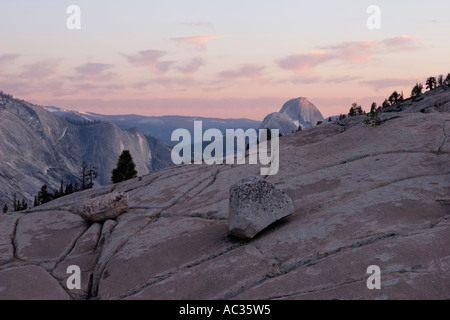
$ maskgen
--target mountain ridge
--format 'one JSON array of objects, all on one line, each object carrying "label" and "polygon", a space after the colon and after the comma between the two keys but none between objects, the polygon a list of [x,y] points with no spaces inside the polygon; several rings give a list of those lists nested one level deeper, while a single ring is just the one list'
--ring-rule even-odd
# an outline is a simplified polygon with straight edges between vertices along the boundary
[{"label": "mountain ridge", "polygon": [[246,130],[250,128],[258,128],[261,122],[260,121],[243,118],[212,118],[196,116],[182,116],[176,115],[154,116],[146,116],[134,114],[116,115],[105,115],[96,113],[86,112],[81,113],[77,111],[66,110],[56,107],[45,107],[61,117],[79,121],[86,121],[87,118],[91,121],[97,120],[114,123],[122,129],[128,129],[133,127],[137,127],[145,134],[153,137],[163,142],[169,146],[175,145],[171,140],[171,135],[174,130],[181,128],[187,129],[192,135],[194,121],[202,121],[204,130],[212,128],[219,129],[224,133],[226,129],[236,129],[240,128]]},{"label": "mountain ridge", "polygon": [[2,137],[2,143],[0,147],[0,176],[2,180],[0,187],[0,203],[7,203],[11,205],[15,194],[17,199],[26,199],[30,204],[42,185],[47,184],[50,189],[58,188],[62,180],[65,183],[80,183],[78,178],[81,165],[83,161],[93,165],[97,168],[99,175],[95,184],[105,185],[110,183],[110,172],[115,167],[118,157],[123,149],[129,149],[132,153],[139,174],[147,174],[152,171],[152,154],[146,136],[136,128],[123,130],[112,123],[97,123],[85,125],[75,125],[49,112],[42,107],[13,97],[2,93],[2,98],[0,106],[0,133]]}]

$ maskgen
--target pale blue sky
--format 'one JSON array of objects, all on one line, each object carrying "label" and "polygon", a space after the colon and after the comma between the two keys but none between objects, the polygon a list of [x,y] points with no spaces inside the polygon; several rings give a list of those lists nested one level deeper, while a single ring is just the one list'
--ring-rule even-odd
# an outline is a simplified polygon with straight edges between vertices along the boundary
[{"label": "pale blue sky", "polygon": [[[67,108],[107,113],[173,114],[263,118],[268,112],[277,111],[285,100],[305,95],[326,115],[345,112],[354,100],[367,105],[373,100],[379,101],[394,90],[410,91],[411,85],[427,76],[450,72],[448,65],[450,18],[450,2],[445,0],[419,1],[328,1],[274,0],[182,1],[100,1],[0,0],[0,89],[40,104],[56,104]],[[81,8],[81,30],[67,30],[66,25],[66,7],[74,4]],[[381,30],[369,30],[366,26],[368,5],[378,5],[381,9]]]}]

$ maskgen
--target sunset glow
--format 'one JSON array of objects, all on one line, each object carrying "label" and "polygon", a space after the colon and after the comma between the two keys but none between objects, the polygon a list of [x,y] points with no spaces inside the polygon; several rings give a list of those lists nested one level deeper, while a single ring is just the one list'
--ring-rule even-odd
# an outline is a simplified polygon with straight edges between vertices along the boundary
[{"label": "sunset glow", "polygon": [[[415,83],[448,71],[449,43],[448,39],[450,3],[441,1],[380,1],[382,28],[370,31],[366,26],[368,1],[268,1],[110,1],[106,4],[92,1],[30,1],[1,2],[0,37],[0,90],[40,105],[52,105],[68,109],[106,114],[189,115],[210,117],[263,119],[266,114],[279,110],[285,101],[302,96],[314,103],[326,117],[347,112],[352,102],[356,101],[367,109],[372,101],[380,103],[394,90],[403,91],[407,97]],[[66,8],[73,3],[81,8],[81,30],[68,30]]]}]

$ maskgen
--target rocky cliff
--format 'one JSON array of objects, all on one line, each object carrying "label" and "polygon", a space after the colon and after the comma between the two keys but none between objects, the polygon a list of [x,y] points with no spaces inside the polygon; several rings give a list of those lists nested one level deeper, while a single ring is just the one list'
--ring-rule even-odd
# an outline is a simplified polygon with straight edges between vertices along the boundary
[{"label": "rocky cliff", "polygon": [[307,99],[301,96],[300,98],[292,99],[285,103],[279,112],[269,114],[262,122],[260,128],[265,129],[279,129],[281,134],[286,135],[297,131],[300,125],[304,129],[313,127],[320,121],[325,121],[319,110]]},{"label": "rocky cliff", "polygon": [[6,202],[11,207],[14,194],[21,200],[25,197],[30,205],[42,185],[47,184],[52,191],[59,187],[61,181],[77,183],[81,165],[83,161],[94,165],[98,170],[99,176],[96,182],[101,185],[110,184],[111,170],[115,168],[119,155],[123,149],[129,149],[134,159],[138,173],[142,175],[151,172],[152,166],[152,152],[146,137],[137,129],[122,130],[112,123],[97,123],[82,125],[75,125],[47,111],[41,107],[3,94],[0,106],[0,135],[1,139],[0,150],[0,203],[2,207]]},{"label": "rocky cliff", "polygon": [[[322,125],[280,138],[280,173],[265,178],[285,192],[292,200],[294,211],[292,215],[276,223],[250,240],[239,240],[229,235],[229,187],[246,177],[259,174],[259,165],[188,165],[167,169],[119,184],[67,196],[27,212],[0,216],[0,299],[331,299],[450,299],[450,275],[450,90],[439,89],[423,95],[419,101],[408,101],[380,115],[379,125],[365,124],[366,116],[358,116]],[[89,223],[67,210],[83,201],[112,191],[125,192],[129,198],[129,210],[116,219],[100,223]],[[81,267],[81,290],[67,289],[67,268],[70,264]],[[366,284],[368,277],[367,270],[372,264],[381,268],[381,290],[369,290]],[[56,142],[65,129],[62,121],[58,131],[52,133]]]}]

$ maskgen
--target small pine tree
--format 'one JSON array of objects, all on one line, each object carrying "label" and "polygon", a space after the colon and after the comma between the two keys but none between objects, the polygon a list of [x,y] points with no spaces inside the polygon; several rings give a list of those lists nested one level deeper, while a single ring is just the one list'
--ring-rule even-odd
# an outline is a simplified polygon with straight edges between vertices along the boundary
[{"label": "small pine tree", "polygon": [[437,85],[438,87],[442,87],[444,84],[444,79],[442,74],[438,76],[437,79]]},{"label": "small pine tree", "polygon": [[136,171],[134,162],[129,150],[124,150],[120,156],[117,162],[117,168],[112,171],[112,175],[111,179],[113,183],[117,183],[131,179],[136,177],[137,175],[137,171]]},{"label": "small pine tree", "polygon": [[43,185],[41,188],[41,190],[39,191],[37,199],[39,204],[44,204],[51,201],[52,199],[52,195],[48,192],[47,187],[47,185]]},{"label": "small pine tree", "polygon": [[39,206],[40,202],[39,204],[38,200],[36,196],[34,198],[33,207],[35,207]]},{"label": "small pine tree", "polygon": [[5,214],[8,212],[8,207],[6,203],[3,208],[2,212]]},{"label": "small pine tree", "polygon": [[349,111],[349,116],[352,117],[357,115],[357,103],[353,103],[352,106]]},{"label": "small pine tree", "polygon": [[423,86],[421,83],[417,83],[413,88],[411,93],[411,97],[414,98],[418,97],[422,94]]},{"label": "small pine tree", "polygon": [[71,183],[67,185],[66,185],[64,194],[67,195],[72,194],[73,192],[73,184]]},{"label": "small pine tree", "polygon": [[377,103],[375,102],[373,102],[371,106],[370,114],[373,116],[377,113]]},{"label": "small pine tree", "polygon": [[449,72],[445,79],[443,83],[444,85],[450,87],[450,74]]},{"label": "small pine tree", "polygon": [[429,77],[426,81],[426,88],[430,90],[430,91],[435,89],[437,84],[437,81],[435,77]]},{"label": "small pine tree", "polygon": [[23,198],[21,206],[21,210],[27,210],[28,208],[28,204],[25,200],[24,198]]},{"label": "small pine tree", "polygon": [[330,116],[328,120],[329,123],[332,122],[332,118]]}]

